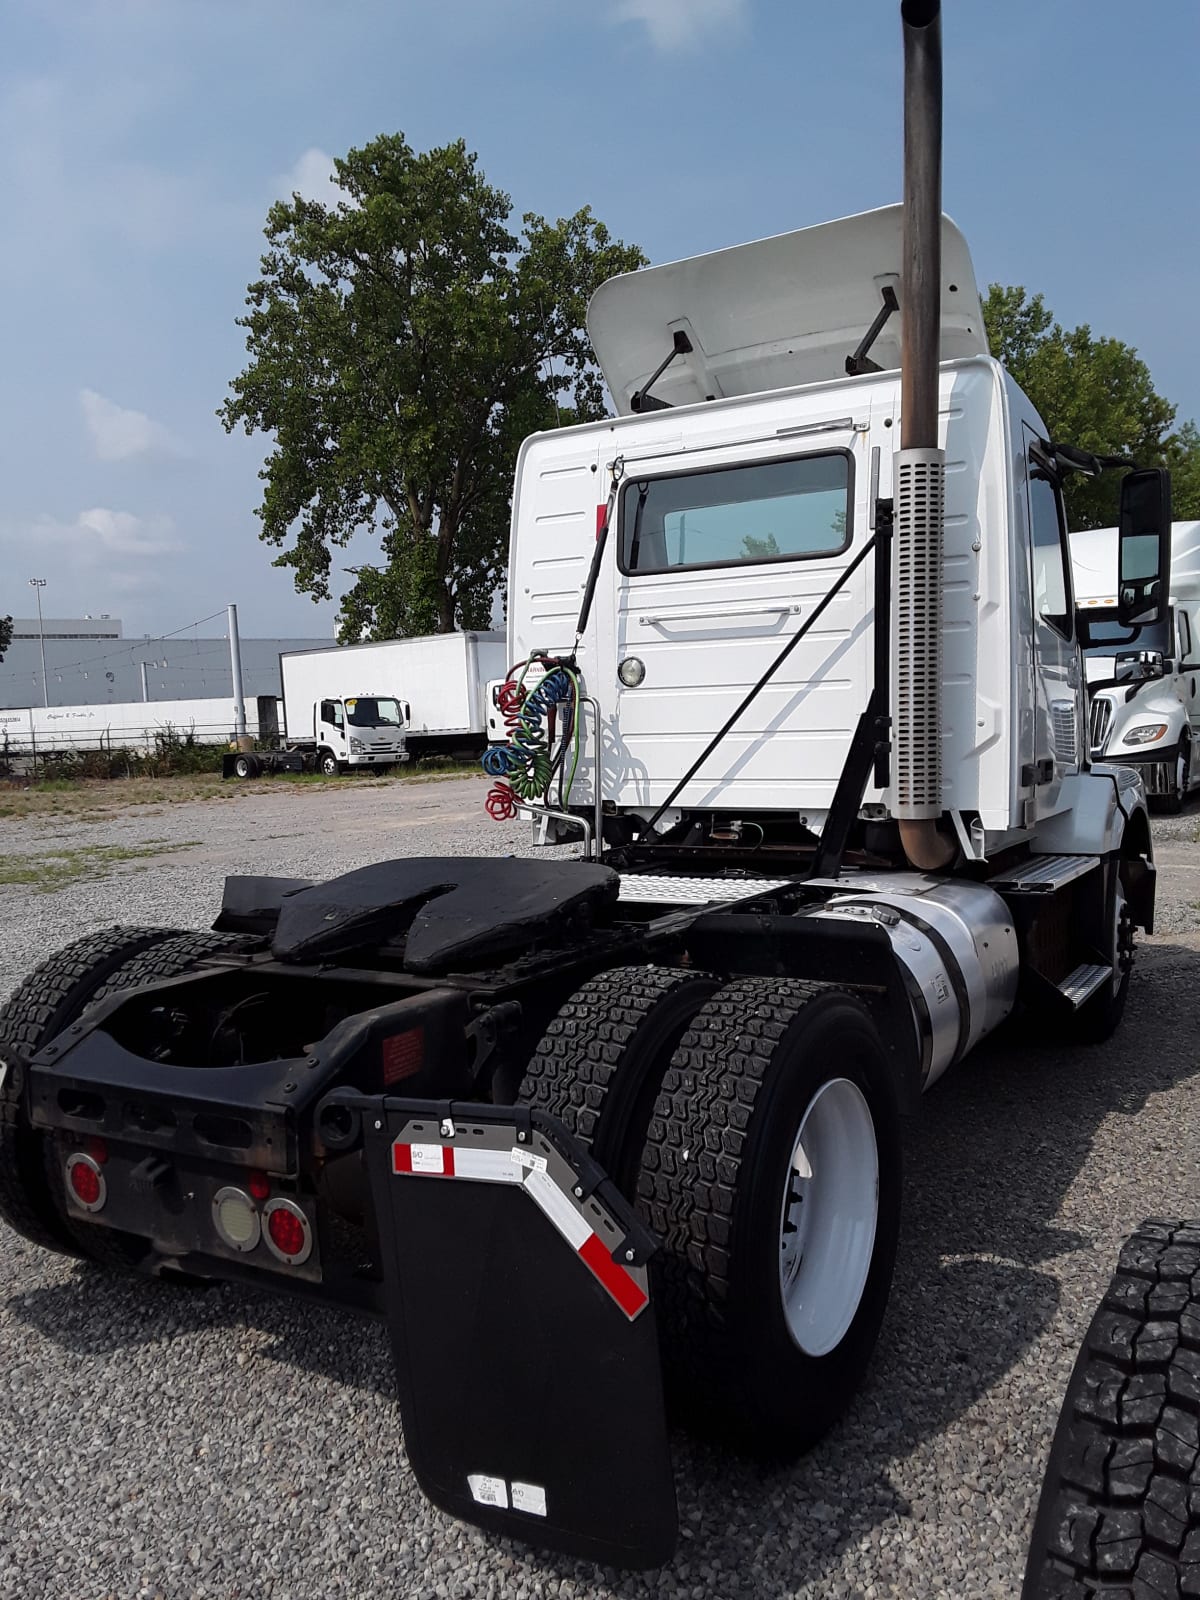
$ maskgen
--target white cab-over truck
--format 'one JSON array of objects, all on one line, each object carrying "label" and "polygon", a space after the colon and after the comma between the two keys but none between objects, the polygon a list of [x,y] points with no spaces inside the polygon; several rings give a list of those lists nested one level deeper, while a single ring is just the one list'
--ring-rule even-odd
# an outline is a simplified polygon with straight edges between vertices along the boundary
[{"label": "white cab-over truck", "polygon": [[1088,744],[1093,760],[1127,764],[1139,770],[1149,799],[1165,811],[1178,813],[1191,789],[1200,781],[1200,762],[1193,760],[1200,724],[1200,523],[1176,520],[1172,529],[1171,590],[1167,611],[1149,626],[1124,626],[1117,613],[1117,528],[1104,528],[1072,532],[1070,541],[1077,602],[1086,628],[1085,663],[1090,703]]},{"label": "white cab-over truck", "polygon": [[285,727],[281,732],[283,748],[229,756],[225,764],[227,776],[252,777],[268,771],[312,764],[328,775],[349,770],[385,769],[414,755],[475,754],[487,738],[487,680],[506,670],[504,635],[497,632],[464,632],[280,654]]},{"label": "white cab-over truck", "polygon": [[[804,1449],[834,1424],[866,1372],[888,1300],[902,1202],[900,1121],[939,1077],[1021,1005],[1036,1022],[1097,1040],[1118,1025],[1130,980],[1134,929],[1153,924],[1154,872],[1145,794],[1132,768],[1092,762],[1061,490],[1065,471],[1100,465],[1058,441],[987,350],[971,257],[940,205],[940,21],[937,0],[905,0],[905,205],[612,280],[595,294],[588,326],[619,415],[531,439],[519,453],[512,526],[507,744],[488,752],[495,815],[527,806],[543,828],[583,835],[583,859],[491,857],[387,860],[324,883],[232,877],[212,935],[122,929],[75,945],[30,977],[1,1014],[0,1214],[32,1240],[152,1274],[246,1281],[386,1318],[392,1335],[407,1455],[437,1505],[496,1532],[620,1566],[663,1562],[677,1536],[667,1414],[742,1448],[777,1455]],[[1123,479],[1117,614],[1150,627],[1166,607],[1170,508],[1165,474],[1130,470]]]}]

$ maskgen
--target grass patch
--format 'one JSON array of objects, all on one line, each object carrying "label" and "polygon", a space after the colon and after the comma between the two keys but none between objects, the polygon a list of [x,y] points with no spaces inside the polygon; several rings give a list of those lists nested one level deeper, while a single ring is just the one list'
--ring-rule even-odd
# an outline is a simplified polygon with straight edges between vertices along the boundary
[{"label": "grass patch", "polygon": [[386,788],[472,777],[484,780],[478,763],[454,763],[441,759],[414,762],[398,773],[387,775],[369,773],[328,778],[318,773],[286,773],[247,782],[221,779],[218,774],[188,774],[163,778],[96,779],[57,777],[32,780],[0,779],[0,820],[42,816],[58,816],[98,821],[133,807],[211,801],[231,801],[248,796],[269,794],[283,786],[305,790],[339,789],[350,794],[361,787]]},{"label": "grass patch", "polygon": [[0,886],[24,886],[41,893],[55,892],[83,879],[97,880],[110,876],[113,868],[120,864],[172,853],[194,847],[199,841],[178,842],[152,841],[140,846],[99,845],[52,851],[37,855],[0,857]]}]

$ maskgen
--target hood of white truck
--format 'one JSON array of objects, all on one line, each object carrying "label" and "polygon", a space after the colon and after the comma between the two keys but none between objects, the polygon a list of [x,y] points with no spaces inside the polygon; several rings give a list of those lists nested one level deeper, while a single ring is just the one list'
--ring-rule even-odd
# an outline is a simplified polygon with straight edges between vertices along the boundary
[{"label": "hood of white truck", "polygon": [[[675,406],[844,377],[846,362],[881,309],[884,286],[900,289],[902,206],[896,205],[610,279],[595,291],[588,310],[588,333],[619,413],[630,413],[630,399],[671,351],[676,331],[686,333],[693,350],[676,358],[652,387],[654,396]],[[942,217],[941,358],[947,360],[988,353],[978,287],[965,238],[950,218]],[[900,309],[889,318],[870,350],[870,359],[884,370],[899,368]]]}]

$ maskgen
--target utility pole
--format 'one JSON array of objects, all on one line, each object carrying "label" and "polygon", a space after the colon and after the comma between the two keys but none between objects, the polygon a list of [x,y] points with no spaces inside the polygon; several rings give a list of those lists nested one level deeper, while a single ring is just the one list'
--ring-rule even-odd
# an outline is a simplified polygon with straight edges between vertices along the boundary
[{"label": "utility pole", "polygon": [[39,642],[43,683],[43,701],[45,707],[49,708],[48,685],[44,644],[44,634],[40,593],[41,589],[46,586],[47,579],[34,577],[28,580],[30,586],[34,588],[37,602],[38,626]]},{"label": "utility pole", "polygon": [[229,604],[228,609],[228,625],[234,705],[235,727],[235,735],[239,741],[244,740],[247,734],[246,715],[244,699],[242,668],[236,604]]},{"label": "utility pole", "polygon": [[145,660],[141,660],[140,665],[142,694],[144,703],[150,700],[148,685],[148,664]]}]

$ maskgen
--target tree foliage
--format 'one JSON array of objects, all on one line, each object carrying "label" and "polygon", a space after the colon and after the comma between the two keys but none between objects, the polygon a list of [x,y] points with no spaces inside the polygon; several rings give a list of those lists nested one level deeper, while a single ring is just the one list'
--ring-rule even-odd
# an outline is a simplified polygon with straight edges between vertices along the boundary
[{"label": "tree foliage", "polygon": [[298,591],[328,599],[334,551],[366,529],[379,538],[379,562],[355,569],[356,582],[343,601],[339,627],[344,640],[486,626],[505,572],[512,472],[519,443],[530,432],[555,425],[565,408],[575,420],[604,415],[602,383],[582,329],[588,297],[604,278],[645,264],[640,249],[615,241],[587,207],[555,224],[528,213],[519,237],[510,231],[511,199],[488,183],[462,141],[417,154],[400,134],[380,137],[335,162],[337,188],[329,206],[297,195],[270,208],[260,278],[249,287],[245,317],[248,360],[219,413],[227,429],[270,433],[274,445],[262,471],[261,539],[282,549],[274,564],[292,569]]},{"label": "tree foliage", "polygon": [[[1200,433],[1192,421],[1175,429],[1176,408],[1156,392],[1148,368],[1133,348],[1116,339],[1095,336],[1086,324],[1069,331],[1056,322],[1040,293],[1029,297],[1024,288],[991,284],[983,307],[992,353],[1008,368],[1042,415],[1052,438],[1096,453],[1127,455],[1143,466],[1166,465],[1173,469],[1174,515],[1178,518],[1200,518]],[[1094,480],[1070,476],[1064,489],[1071,528],[1115,525],[1119,498],[1119,474],[1111,473]]]},{"label": "tree foliage", "polygon": [[12,642],[13,630],[13,621],[11,616],[0,616],[0,664],[4,661],[7,651]]}]

